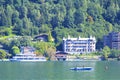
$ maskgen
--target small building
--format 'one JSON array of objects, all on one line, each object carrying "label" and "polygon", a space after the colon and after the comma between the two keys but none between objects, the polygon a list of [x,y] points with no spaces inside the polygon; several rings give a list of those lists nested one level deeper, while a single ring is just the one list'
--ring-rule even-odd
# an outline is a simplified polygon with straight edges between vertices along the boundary
[{"label": "small building", "polygon": [[20,49],[22,54],[34,54],[35,50],[35,48],[28,46],[26,47],[21,47]]},{"label": "small building", "polygon": [[39,35],[34,37],[34,40],[41,41],[43,41],[47,42],[48,40],[48,34],[41,34]]},{"label": "small building", "polygon": [[89,38],[80,38],[82,37],[75,38],[71,38],[69,35],[68,38],[63,38],[63,46],[64,52],[71,54],[81,54],[95,52],[96,50],[96,41],[95,37],[90,36]]},{"label": "small building", "polygon": [[104,46],[107,46],[111,49],[115,49],[120,50],[120,32],[113,32],[109,33],[109,34],[104,36],[103,38],[104,44]]},{"label": "small building", "polygon": [[68,53],[61,51],[57,51],[59,52],[56,52],[55,58],[56,57],[58,61],[65,61],[67,58]]}]

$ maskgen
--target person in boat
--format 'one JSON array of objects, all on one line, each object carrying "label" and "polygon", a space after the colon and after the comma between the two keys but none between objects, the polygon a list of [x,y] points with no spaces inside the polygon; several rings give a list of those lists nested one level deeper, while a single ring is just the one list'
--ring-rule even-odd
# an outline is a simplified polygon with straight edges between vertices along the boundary
[{"label": "person in boat", "polygon": [[84,64],[83,67],[84,69]]}]

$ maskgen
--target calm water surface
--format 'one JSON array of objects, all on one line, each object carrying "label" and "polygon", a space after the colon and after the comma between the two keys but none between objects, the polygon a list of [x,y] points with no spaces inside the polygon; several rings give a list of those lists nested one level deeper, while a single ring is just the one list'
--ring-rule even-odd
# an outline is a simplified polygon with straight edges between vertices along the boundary
[{"label": "calm water surface", "polygon": [[[91,61],[85,62],[87,61],[69,62],[59,62],[55,61],[57,62],[0,62],[0,80],[120,80],[120,62],[116,61],[99,61],[97,62]],[[95,69],[91,71],[76,71],[68,70],[71,68],[77,66],[83,66],[83,65],[87,67],[92,67]],[[107,65],[107,69],[106,67]]]}]

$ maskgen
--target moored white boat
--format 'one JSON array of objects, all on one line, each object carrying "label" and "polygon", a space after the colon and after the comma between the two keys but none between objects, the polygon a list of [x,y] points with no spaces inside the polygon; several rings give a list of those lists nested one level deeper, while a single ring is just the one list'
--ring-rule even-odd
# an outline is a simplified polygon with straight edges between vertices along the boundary
[{"label": "moored white boat", "polygon": [[46,61],[46,58],[44,57],[39,57],[34,54],[17,54],[17,55],[10,59],[10,61],[15,61],[28,62],[35,62],[42,61]]},{"label": "moored white boat", "polygon": [[36,56],[36,54],[34,54],[35,49],[31,47],[27,46],[29,47],[21,47],[21,53],[20,54],[16,54],[16,56],[13,56],[10,60],[10,61],[14,61],[27,62],[35,62],[42,61],[46,61],[46,58],[42,56]]},{"label": "moored white boat", "polygon": [[6,61],[6,62],[11,60],[7,59],[0,59],[0,61]]}]

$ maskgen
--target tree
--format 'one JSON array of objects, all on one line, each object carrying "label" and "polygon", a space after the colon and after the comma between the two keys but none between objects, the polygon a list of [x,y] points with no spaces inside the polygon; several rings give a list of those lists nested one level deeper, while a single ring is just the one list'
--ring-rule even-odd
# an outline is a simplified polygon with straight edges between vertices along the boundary
[{"label": "tree", "polygon": [[54,60],[55,58],[55,54],[56,50],[55,47],[49,47],[46,51],[47,56],[48,54],[48,59],[50,60]]},{"label": "tree", "polygon": [[49,30],[48,36],[48,40],[49,42],[53,42],[54,40],[52,36],[50,31]]},{"label": "tree", "polygon": [[23,37],[19,39],[20,43],[20,46],[32,46],[31,39],[31,37]]},{"label": "tree", "polygon": [[22,5],[22,1],[20,0],[15,0],[14,2],[14,6],[18,7]]},{"label": "tree", "polygon": [[74,20],[75,24],[79,24],[84,22],[85,20],[84,13],[79,10],[77,10],[74,15],[75,20],[74,18],[75,22]]},{"label": "tree", "polygon": [[0,18],[1,16],[0,21],[0,26],[8,26],[8,22],[7,17],[4,12],[4,11],[3,7],[2,9],[0,9],[1,10],[0,13]]},{"label": "tree", "polygon": [[[47,53],[45,52],[48,52],[48,49],[52,49],[51,48],[56,50],[56,49],[53,43],[49,42],[45,42],[41,41],[40,42],[34,43],[34,46],[36,49],[37,54],[41,55],[45,55],[46,57]],[[48,56],[49,58],[49,55]]]},{"label": "tree", "polygon": [[112,49],[110,55],[111,58],[115,58],[120,56],[120,50]]},{"label": "tree", "polygon": [[105,20],[111,23],[114,23],[115,18],[117,15],[117,13],[114,7],[115,6],[112,6],[108,7],[104,14],[103,13],[103,17],[105,18]]},{"label": "tree", "polygon": [[11,6],[9,5],[7,5],[5,12],[6,13],[7,21],[7,26],[12,26],[12,19],[11,21],[12,18],[13,10]]},{"label": "tree", "polygon": [[36,9],[32,9],[32,11],[30,7],[30,10],[28,7],[28,18],[31,18],[31,20],[33,23],[33,25],[38,26],[42,25],[41,24],[40,19],[41,17],[40,10]]},{"label": "tree", "polygon": [[12,49],[12,54],[15,55],[20,53],[20,49],[16,46],[13,46]]},{"label": "tree", "polygon": [[66,15],[63,22],[63,26],[66,28],[74,28],[75,26],[74,22],[74,18],[75,8],[71,8],[71,9],[67,11]]},{"label": "tree", "polygon": [[6,36],[8,36],[12,34],[12,32],[11,28],[6,28],[4,33],[5,33]]},{"label": "tree", "polygon": [[42,24],[42,25],[39,30],[39,33],[47,33],[51,30],[49,26],[46,24]]},{"label": "tree", "polygon": [[36,52],[40,54],[38,55],[44,55],[44,54],[47,49],[47,47],[48,47],[46,42],[36,42],[38,43],[34,43],[34,47],[36,48]]},{"label": "tree", "polygon": [[25,17],[27,17],[27,15],[28,9],[24,6],[20,7],[20,8],[19,12],[20,10],[19,14],[20,12],[20,17],[21,19]]},{"label": "tree", "polygon": [[58,16],[54,16],[56,17],[52,17],[51,22],[50,20],[52,27],[53,25],[53,29],[58,26],[59,20],[58,21]]},{"label": "tree", "polygon": [[32,22],[26,17],[24,17],[23,20],[23,29],[24,27],[23,31],[23,35],[29,35],[29,37],[32,33],[31,30],[33,26],[32,27]]},{"label": "tree", "polygon": [[6,3],[7,4],[11,4],[12,5],[13,4],[13,0],[7,0]]},{"label": "tree", "polygon": [[15,10],[12,15],[12,20],[11,18],[12,22],[12,25],[18,24],[17,21],[18,23],[19,17],[19,12],[16,10]]},{"label": "tree", "polygon": [[105,59],[107,59],[110,53],[110,48],[107,46],[105,46],[102,51],[103,53],[103,57],[104,55]]},{"label": "tree", "polygon": [[21,44],[20,43],[20,39],[13,39],[10,44],[10,47],[17,46],[19,46],[19,48]]}]

